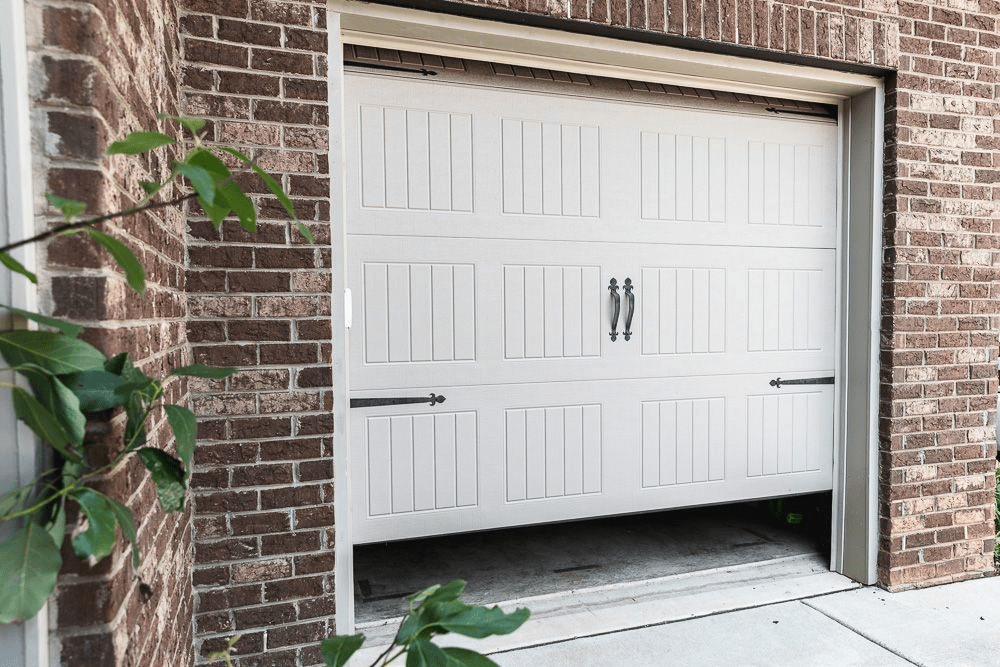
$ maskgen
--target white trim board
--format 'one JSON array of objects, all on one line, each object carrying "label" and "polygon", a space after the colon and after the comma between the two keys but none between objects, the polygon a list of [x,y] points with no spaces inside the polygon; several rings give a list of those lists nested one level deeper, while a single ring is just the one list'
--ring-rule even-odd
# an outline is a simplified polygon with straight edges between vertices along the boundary
[{"label": "white trim board", "polygon": [[[342,141],[344,118],[342,47],[344,42],[604,76],[841,104],[844,175],[839,203],[843,228],[840,308],[845,318],[837,369],[839,404],[851,412],[839,415],[837,477],[834,516],[840,518],[833,532],[832,569],[863,583],[874,583],[877,546],[877,426],[878,346],[881,227],[883,82],[877,77],[560,31],[403,8],[339,0],[329,0],[330,97],[332,209],[331,217],[334,265],[333,286],[334,313],[341,312],[347,267],[343,175],[347,158]],[[333,354],[335,422],[334,444],[337,493],[335,516],[337,528],[336,559],[337,632],[346,634],[354,629],[350,502],[347,479],[350,435],[346,409],[349,393],[347,329],[335,334]]]},{"label": "white trim board", "polygon": [[[0,3],[0,242],[30,237],[33,231],[28,76],[24,6],[22,2]],[[4,438],[0,446],[0,494],[34,479],[42,464],[34,435],[23,423],[15,419],[8,392],[4,389],[0,397],[0,423],[7,425],[12,437]],[[0,625],[0,640],[6,665],[40,667],[49,664],[49,610],[47,604],[35,617],[21,624]],[[27,280],[4,269],[0,274],[0,303],[35,311],[36,291]],[[12,253],[31,270],[35,269],[33,249],[29,246]],[[10,320],[4,316],[0,328],[12,326]]]}]

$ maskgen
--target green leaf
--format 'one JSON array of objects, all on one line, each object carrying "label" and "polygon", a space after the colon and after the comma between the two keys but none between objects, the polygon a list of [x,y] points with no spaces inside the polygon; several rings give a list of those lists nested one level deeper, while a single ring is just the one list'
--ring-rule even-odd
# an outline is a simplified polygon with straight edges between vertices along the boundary
[{"label": "green leaf", "polygon": [[435,584],[406,598],[412,604],[443,602],[457,600],[465,588],[466,582],[457,578],[445,585]]},{"label": "green leaf", "polygon": [[106,497],[88,488],[82,488],[69,493],[72,498],[77,501],[88,520],[88,529],[73,538],[72,543],[76,555],[83,559],[92,556],[99,561],[109,555],[114,548],[116,519],[114,512]]},{"label": "green leaf", "polygon": [[482,638],[493,635],[505,635],[514,632],[530,617],[530,611],[525,608],[518,609],[514,612],[507,614],[498,607],[487,608],[480,606],[472,606],[465,610],[438,621],[437,625],[447,631],[475,638]]},{"label": "green leaf", "polygon": [[211,172],[201,166],[184,163],[177,163],[176,167],[180,174],[188,178],[201,200],[208,205],[213,205],[215,198],[216,180]]},{"label": "green leaf", "polygon": [[37,284],[37,278],[36,274],[30,271],[14,258],[6,252],[0,252],[0,262],[6,267],[13,272],[24,276],[32,283]]},{"label": "green leaf", "polygon": [[467,649],[455,647],[444,647],[442,650],[450,660],[449,665],[455,664],[464,667],[499,667],[496,663],[487,657],[475,651]]},{"label": "green leaf", "polygon": [[45,197],[52,206],[60,210],[64,218],[67,222],[75,216],[83,213],[86,209],[85,203],[51,194],[45,192]]},{"label": "green leaf", "polygon": [[84,327],[50,317],[2,304],[0,306],[13,313],[46,326],[58,329],[64,334],[71,337],[76,337],[83,332]]},{"label": "green leaf", "polygon": [[231,180],[218,186],[216,191],[217,196],[225,200],[238,217],[242,228],[249,233],[255,233],[257,230],[257,214],[256,209],[251,200],[245,195],[237,184]]},{"label": "green leaf", "polygon": [[127,283],[139,294],[143,294],[145,289],[145,270],[132,251],[124,244],[113,237],[93,229],[88,229],[87,234],[109,252],[125,273]]},{"label": "green leaf", "polygon": [[260,176],[270,190],[275,196],[289,215],[294,220],[298,220],[294,210],[293,204],[279,183],[269,174],[261,168],[247,156],[241,152],[230,147],[221,146],[217,148],[226,152],[236,157],[250,167],[254,172]]},{"label": "green leaf", "polygon": [[181,462],[159,449],[146,447],[137,451],[142,462],[150,472],[156,486],[159,499],[163,510],[167,512],[182,511],[184,504],[186,487],[184,481],[184,473]]},{"label": "green leaf", "polygon": [[14,489],[0,496],[0,521],[7,521],[11,519],[5,518],[7,514],[24,509],[24,502],[30,495],[34,489],[35,484],[33,483],[28,485]]},{"label": "green leaf", "polygon": [[178,368],[171,371],[169,375],[174,376],[187,376],[212,379],[222,379],[230,376],[238,372],[238,369],[233,367],[215,367],[202,364],[195,364]]},{"label": "green leaf", "polygon": [[216,182],[229,177],[231,172],[227,166],[216,156],[208,150],[201,148],[195,148],[186,159],[184,163],[201,167],[210,172],[214,175]]},{"label": "green leaf", "polygon": [[162,120],[169,119],[174,120],[193,133],[195,133],[203,127],[206,122],[204,119],[193,117],[175,116],[159,113],[157,115],[157,119]]},{"label": "green leaf", "polygon": [[137,545],[137,533],[132,512],[126,506],[112,498],[106,497],[108,503],[118,524],[121,528],[124,537],[131,544],[133,567],[138,567],[139,563],[139,549]]},{"label": "green leaf", "polygon": [[303,223],[299,222],[297,225],[297,229],[301,235],[305,238],[308,243],[313,244],[315,243],[314,235],[308,227]]},{"label": "green leaf", "polygon": [[26,378],[31,386],[37,400],[58,419],[73,444],[81,444],[85,433],[86,419],[85,415],[81,412],[79,399],[67,386],[56,377],[51,375],[38,366],[31,364],[26,364],[16,367],[17,372]]},{"label": "green leaf", "polygon": [[14,413],[37,434],[39,438],[50,445],[66,458],[79,461],[79,455],[69,449],[71,438],[59,420],[34,397],[20,387],[12,387],[12,394]]},{"label": "green leaf", "polygon": [[406,667],[450,667],[448,656],[438,647],[428,640],[420,639],[410,644],[407,650],[407,658],[405,663]]},{"label": "green leaf", "polygon": [[140,181],[139,184],[148,197],[156,193],[162,188],[162,184],[156,182],[148,181]]},{"label": "green leaf", "polygon": [[184,467],[186,480],[191,474],[191,460],[196,444],[196,431],[197,427],[195,415],[189,410],[180,406],[164,403],[163,407],[175,438],[177,450]]},{"label": "green leaf", "polygon": [[227,201],[225,204],[217,203],[210,204],[199,198],[199,204],[213,223],[213,228],[218,229],[224,220],[231,211]]},{"label": "green leaf", "polygon": [[79,401],[79,410],[84,413],[97,412],[109,409],[123,405],[126,399],[116,391],[125,382],[120,376],[101,369],[93,369],[77,373],[60,376],[60,380],[75,394]]},{"label": "green leaf", "polygon": [[106,360],[103,354],[88,343],[59,333],[43,331],[30,331],[20,330],[0,332],[0,353],[10,365],[34,364],[55,375],[62,375],[102,367]]},{"label": "green leaf", "polygon": [[32,618],[41,608],[54,588],[62,561],[58,547],[43,527],[33,522],[26,522],[24,526],[0,545],[0,580],[3,584],[0,588],[0,624]]},{"label": "green leaf", "polygon": [[43,525],[55,544],[60,547],[65,537],[66,527],[65,496],[63,496],[56,505],[54,516],[50,517],[48,522]]},{"label": "green leaf", "polygon": [[320,646],[321,654],[327,667],[342,667],[361,646],[365,639],[363,634],[344,636],[338,635],[321,641]]},{"label": "green leaf", "polygon": [[159,132],[141,131],[129,133],[123,140],[117,141],[111,144],[106,151],[107,155],[121,154],[134,155],[149,151],[162,146],[176,143],[175,139]]}]

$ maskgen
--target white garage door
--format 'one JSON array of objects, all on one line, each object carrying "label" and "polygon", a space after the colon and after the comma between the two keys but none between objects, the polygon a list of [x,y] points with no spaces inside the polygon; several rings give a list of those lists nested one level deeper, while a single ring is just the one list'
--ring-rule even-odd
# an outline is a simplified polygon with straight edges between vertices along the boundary
[{"label": "white garage door", "polygon": [[[777,115],[731,96],[558,75],[475,64],[491,70],[475,75],[444,69],[434,78],[387,70],[351,70],[347,76],[348,233],[349,275],[355,310],[351,349],[353,536],[359,543],[832,489],[833,391],[835,316],[837,125],[831,120],[801,114]],[[442,403],[395,403],[396,399],[433,395],[447,399]],[[777,378],[815,383],[772,385]]]}]

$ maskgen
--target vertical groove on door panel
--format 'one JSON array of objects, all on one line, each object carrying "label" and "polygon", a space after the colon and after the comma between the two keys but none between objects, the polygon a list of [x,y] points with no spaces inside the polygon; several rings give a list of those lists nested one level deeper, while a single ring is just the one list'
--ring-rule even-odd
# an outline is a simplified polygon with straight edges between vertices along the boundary
[{"label": "vertical groove on door panel", "polygon": [[427,111],[407,110],[406,129],[407,152],[407,208],[417,210],[430,210],[430,196],[431,190],[430,177],[431,173],[430,158],[430,141],[429,115]]},{"label": "vertical groove on door panel", "polygon": [[599,215],[600,165],[599,130],[594,127],[505,118],[501,120],[502,209],[504,213],[574,217],[595,217]]},{"label": "vertical groove on door panel", "polygon": [[708,221],[713,222],[726,222],[726,195],[728,188],[726,176],[727,172],[726,157],[726,140],[719,138],[709,138],[709,153],[708,158],[710,171],[708,181],[710,195]]},{"label": "vertical groove on door panel", "polygon": [[600,133],[597,127],[582,126],[580,130],[581,140],[581,216],[588,217],[600,217],[601,179],[601,166]]},{"label": "vertical groove on door panel", "polygon": [[366,363],[402,363],[424,361],[468,361],[476,358],[476,333],[475,268],[470,265],[395,264],[365,264],[363,268],[364,338]]},{"label": "vertical groove on door panel", "polygon": [[385,201],[385,135],[383,109],[378,107],[362,106],[360,110],[361,176],[361,206],[372,207],[385,207]]},{"label": "vertical groove on door panel", "polygon": [[525,410],[506,410],[505,415],[506,485],[506,498],[507,502],[524,500],[526,496],[526,453]]},{"label": "vertical groove on door panel", "polygon": [[452,210],[454,199],[452,195],[452,158],[453,150],[451,138],[451,126],[449,114],[440,112],[428,112],[427,142],[429,151],[428,167],[429,205],[430,210],[444,211]]},{"label": "vertical groove on door panel", "polygon": [[433,289],[432,296],[434,360],[439,361],[450,360],[454,359],[454,305],[453,266],[447,265],[433,264],[432,269],[432,281]]},{"label": "vertical groove on door panel", "polygon": [[829,170],[822,162],[823,148],[813,145],[769,143],[750,141],[748,145],[749,154],[748,167],[749,190],[748,194],[749,224],[819,227],[829,224],[835,210],[833,200],[823,194],[828,190]]},{"label": "vertical groove on door panel", "polygon": [[526,424],[527,462],[525,475],[526,476],[527,499],[536,499],[545,497],[545,418],[544,409],[527,409],[525,418]]},{"label": "vertical groove on door panel", "polygon": [[368,418],[366,425],[367,444],[368,496],[368,516],[374,516],[390,515],[392,509],[391,464],[391,440],[388,417]]},{"label": "vertical groove on door panel", "polygon": [[542,161],[542,213],[548,215],[563,215],[562,196],[562,175],[564,168],[562,161],[562,134],[560,125],[552,123],[542,123],[541,147]]},{"label": "vertical groove on door panel", "polygon": [[561,358],[600,355],[601,296],[600,273],[598,267],[554,266],[518,266],[504,265],[503,270],[503,316],[504,356],[508,359],[537,358]]},{"label": "vertical groove on door panel", "polygon": [[435,495],[436,508],[441,509],[455,507],[457,503],[456,472],[457,468],[456,459],[455,418],[453,414],[435,415],[435,478],[436,482]]},{"label": "vertical groove on door panel", "polygon": [[710,180],[709,149],[708,139],[703,137],[692,137],[692,163],[691,167],[692,179],[692,192],[691,219],[697,221],[708,221],[710,217],[709,210],[709,196],[713,185]]},{"label": "vertical groove on door panel", "polygon": [[411,360],[415,362],[431,361],[433,357],[433,339],[432,332],[433,328],[431,266],[426,264],[410,264],[409,268],[411,355]]},{"label": "vertical groove on door panel", "polygon": [[645,488],[690,483],[699,483],[725,479],[725,400],[720,397],[643,402],[641,431],[642,451],[642,483]]},{"label": "vertical groove on door panel", "polygon": [[794,202],[796,194],[795,189],[796,179],[795,146],[790,144],[783,144],[779,146],[778,183],[778,211],[778,225],[790,225],[795,224],[794,213],[795,209]]},{"label": "vertical groove on door panel", "polygon": [[408,189],[407,176],[408,168],[406,111],[401,109],[387,108],[385,112],[385,138],[384,142],[385,152],[386,208],[408,208]]},{"label": "vertical groove on door panel", "polygon": [[388,283],[387,274],[388,266],[384,264],[366,264],[363,271],[364,309],[364,321],[365,359],[367,363],[383,363],[389,361],[388,320]]},{"label": "vertical groove on door panel", "polygon": [[435,493],[436,482],[435,467],[434,436],[434,415],[418,415],[413,418],[412,428],[413,436],[413,467],[414,511],[433,510],[436,506]]},{"label": "vertical groove on door panel", "polygon": [[584,474],[583,493],[600,493],[603,488],[603,421],[600,405],[588,405],[583,407],[584,463]]},{"label": "vertical groove on door panel", "polygon": [[455,415],[456,435],[456,506],[461,507],[478,505],[478,427],[475,413],[459,413]]},{"label": "vertical groove on door panel", "polygon": [[506,489],[508,502],[548,498],[555,498],[599,492],[601,488],[601,434],[600,405],[577,405],[540,408],[512,409],[505,410]]},{"label": "vertical groove on door panel", "polygon": [[818,452],[822,451],[822,444],[832,435],[832,416],[829,412],[829,399],[818,392],[798,392],[782,395],[753,395],[747,397],[747,476],[754,477],[816,471],[823,467]]},{"label": "vertical groove on door panel", "polygon": [[682,221],[691,221],[693,212],[693,160],[692,137],[688,136],[676,136],[676,219]]},{"label": "vertical groove on door panel", "polygon": [[537,215],[543,213],[543,193],[544,187],[543,176],[544,162],[543,153],[542,122],[524,121],[522,125],[522,165],[523,213]]},{"label": "vertical groove on door panel", "polygon": [[502,173],[503,209],[504,213],[518,214],[523,212],[523,184],[522,125],[520,121],[508,119],[503,119],[501,124],[502,140]]},{"label": "vertical groove on door panel", "polygon": [[474,192],[473,177],[475,165],[473,155],[473,128],[472,117],[468,115],[451,114],[450,118],[451,122],[451,145],[452,149],[450,154],[452,163],[451,173],[452,181],[451,187],[452,199],[451,204],[452,210],[459,212],[472,212],[474,208]]},{"label": "vertical groove on door panel", "polygon": [[582,192],[580,146],[580,128],[573,126],[561,126],[562,168],[561,176],[562,198],[562,205],[560,213],[565,216],[571,216],[576,217],[581,215]]},{"label": "vertical groove on door panel", "polygon": [[673,220],[677,218],[677,168],[676,137],[672,135],[660,135],[658,143],[658,156],[657,163],[659,172],[658,177],[658,217],[662,220]]},{"label": "vertical groove on door panel", "polygon": [[565,447],[564,420],[565,408],[546,408],[545,413],[545,472],[545,497],[557,497],[565,495],[564,481],[565,475]]},{"label": "vertical groove on door panel", "polygon": [[819,323],[825,309],[833,309],[831,295],[824,295],[821,289],[822,272],[818,270],[750,269],[747,276],[748,293],[747,310],[748,334],[747,343],[749,351],[796,351],[821,349],[823,331]]},{"label": "vertical groove on door panel", "polygon": [[657,150],[658,134],[649,132],[640,132],[640,178],[641,218],[646,219],[663,219],[659,207],[660,194],[659,185],[660,168]]},{"label": "vertical groove on door panel", "polygon": [[412,338],[410,304],[409,265],[403,264],[390,264],[387,268],[387,308],[389,351],[389,362],[406,362],[411,360],[410,342]]},{"label": "vertical groove on door panel", "polygon": [[404,513],[413,511],[413,468],[412,417],[390,417],[390,467],[392,483],[392,513]]},{"label": "vertical groove on door panel", "polygon": [[419,110],[362,106],[360,110],[361,180],[361,203],[363,207],[466,212],[473,210],[472,191],[472,118],[466,114]]}]

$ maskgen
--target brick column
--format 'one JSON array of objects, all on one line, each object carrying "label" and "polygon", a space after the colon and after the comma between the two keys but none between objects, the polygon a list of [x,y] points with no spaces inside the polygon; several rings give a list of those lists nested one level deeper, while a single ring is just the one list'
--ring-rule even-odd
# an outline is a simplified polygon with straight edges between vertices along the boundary
[{"label": "brick column", "polygon": [[189,338],[197,362],[240,366],[244,372],[225,381],[191,383],[200,425],[194,488],[195,596],[196,653],[203,655],[222,646],[233,633],[243,635],[237,647],[244,664],[259,664],[254,655],[265,653],[267,664],[318,664],[318,641],[333,632],[333,491],[330,342],[330,283],[329,210],[325,6],[322,2],[225,1],[186,0],[181,3],[182,83],[186,114],[209,118],[209,139],[237,147],[278,178],[295,203],[297,215],[311,227],[318,243],[306,245],[262,183],[250,177],[244,181],[262,208],[258,234],[248,236],[235,221],[227,221],[218,232],[196,211],[190,211],[188,252]]}]

